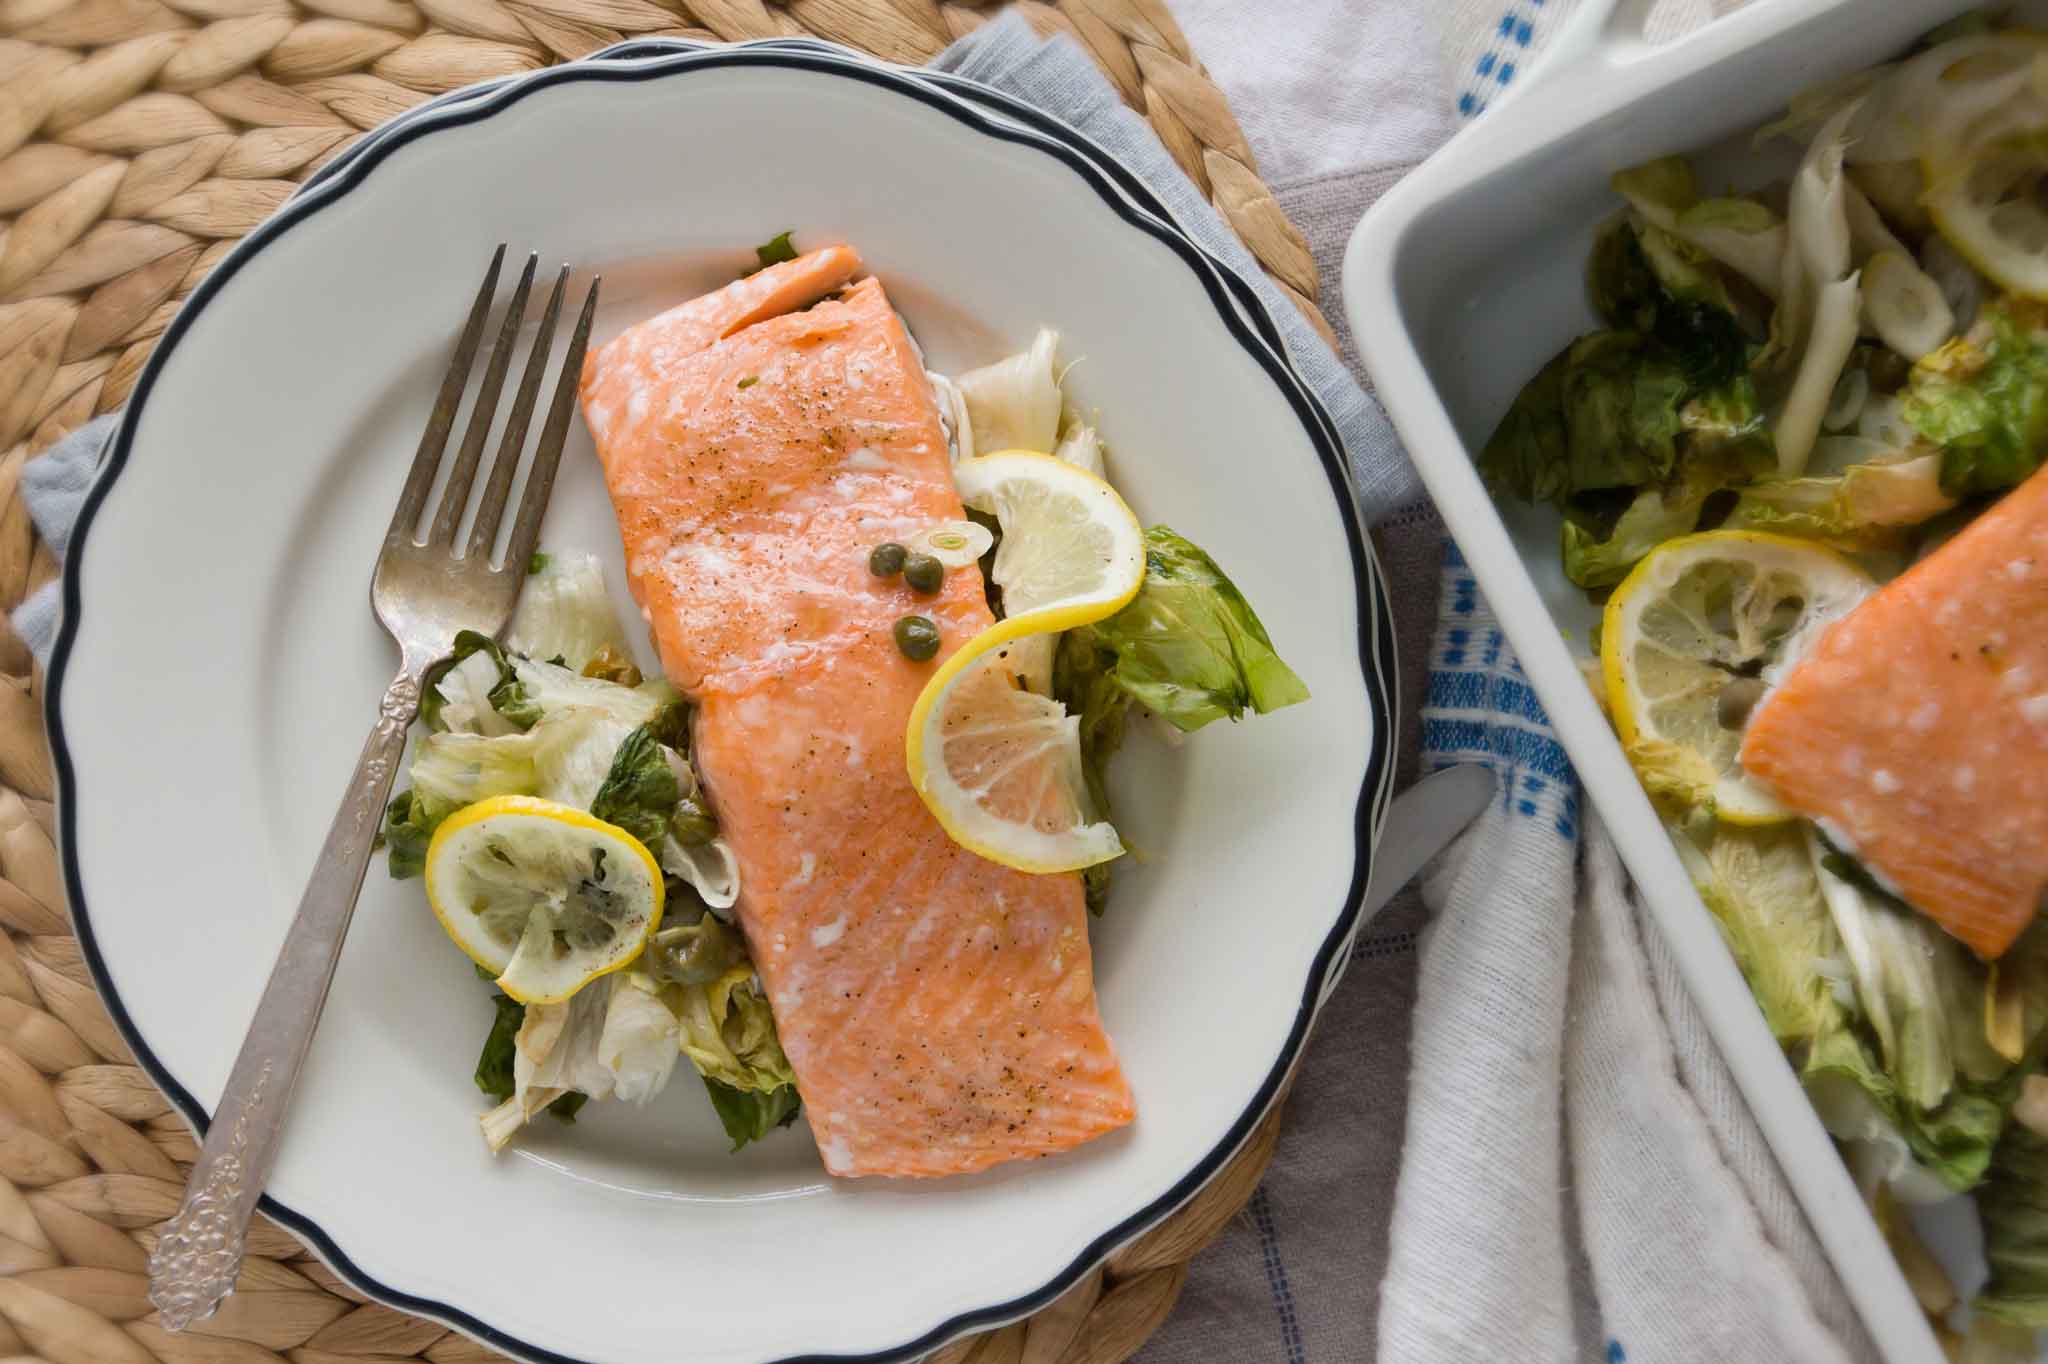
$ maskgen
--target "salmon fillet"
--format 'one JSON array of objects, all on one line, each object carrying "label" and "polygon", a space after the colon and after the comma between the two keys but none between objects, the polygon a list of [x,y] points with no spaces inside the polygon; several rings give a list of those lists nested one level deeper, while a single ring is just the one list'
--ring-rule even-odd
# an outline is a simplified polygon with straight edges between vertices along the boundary
[{"label": "salmon fillet", "polygon": [[1826,823],[1910,902],[1986,959],[2001,955],[2040,911],[2048,879],[2048,470],[2043,470],[1981,515],[1952,540],[1867,600],[1823,634],[1812,653],[1760,702],[1744,735],[1741,763],[1794,810]]},{"label": "salmon fillet", "polygon": [[[1064,1150],[1132,1121],[1134,1100],[1098,1014],[1079,875],[1032,875],[1007,869],[954,845],[922,803],[907,775],[903,734],[925,680],[955,647],[992,623],[978,570],[955,570],[932,599],[867,571],[872,546],[963,515],[935,403],[915,349],[878,282],[861,274],[859,255],[840,246],[771,268],[632,328],[588,359],[581,398],[620,524],[631,589],[647,615],[667,676],[696,703],[694,759],[742,872],[738,912],[827,1169],[835,1175],[942,1176]],[[932,617],[946,642],[936,660],[913,664],[894,645],[893,624],[912,612]]]}]

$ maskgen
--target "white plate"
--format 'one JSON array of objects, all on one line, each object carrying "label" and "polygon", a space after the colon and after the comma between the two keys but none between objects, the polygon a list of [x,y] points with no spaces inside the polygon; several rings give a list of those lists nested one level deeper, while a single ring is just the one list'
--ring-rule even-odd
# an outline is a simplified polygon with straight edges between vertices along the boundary
[{"label": "white plate", "polygon": [[[1845,1288],[1890,1364],[1938,1364],[1944,1357],[1868,1211],[1778,1046],[1576,666],[1596,614],[1561,572],[1556,515],[1542,509],[1496,509],[1470,460],[1522,384],[1568,339],[1596,325],[1585,295],[1584,266],[1595,226],[1618,206],[1607,182],[1612,172],[1670,152],[1700,152],[1702,181],[1754,183],[1783,168],[1762,163],[1743,136],[1807,87],[1896,55],[1927,29],[1971,6],[1963,0],[1758,0],[1673,44],[1652,48],[1639,33],[1649,5],[1584,0],[1535,74],[1374,207],[1352,237],[1344,264],[1344,304],[1381,396],[1619,848],[1653,917],[1672,945],[1688,988]],[[1982,1282],[1983,1259],[1955,1236],[1954,1220],[1921,1224],[1951,1256],[1964,1295]]]},{"label": "white plate", "polygon": [[[464,299],[495,241],[605,272],[601,335],[730,277],[753,243],[781,229],[859,244],[940,366],[980,363],[1050,322],[1064,331],[1077,400],[1099,411],[1117,477],[1142,515],[1189,533],[1232,571],[1316,696],[1309,705],[1203,735],[1176,753],[1136,744],[1118,767],[1119,816],[1152,860],[1126,870],[1096,937],[1101,1004],[1140,1103],[1134,1127],[1061,1158],[933,1184],[827,1181],[801,1128],[732,1155],[688,1076],[646,1110],[594,1104],[573,1129],[542,1124],[517,1155],[491,1160],[477,1138],[471,1068],[488,1019],[487,991],[435,927],[416,890],[372,872],[275,1176],[269,1208],[365,1291],[531,1358],[624,1361],[910,1356],[963,1329],[1030,1312],[1201,1185],[1248,1134],[1294,1056],[1356,906],[1389,774],[1385,601],[1321,414],[1189,243],[1134,209],[1090,157],[1011,128],[900,74],[764,47],[557,68],[407,121],[253,234],[193,296],[146,369],[74,550],[51,697],[70,893],[87,957],[137,1055],[196,1123],[216,1097],[393,656],[364,603],[368,570]],[[585,436],[569,450],[543,542],[600,552],[620,589],[619,543]]]}]

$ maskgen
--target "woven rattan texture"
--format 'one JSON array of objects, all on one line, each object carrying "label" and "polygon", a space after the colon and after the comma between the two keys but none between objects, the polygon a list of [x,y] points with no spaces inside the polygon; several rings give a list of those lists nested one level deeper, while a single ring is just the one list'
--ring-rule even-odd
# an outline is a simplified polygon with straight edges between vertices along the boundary
[{"label": "woven rattan texture", "polygon": [[[22,0],[0,0],[0,607],[11,608],[57,571],[15,492],[23,464],[89,417],[119,407],[181,298],[306,176],[366,131],[431,94],[579,57],[623,37],[668,34],[723,40],[812,33],[897,61],[920,62],[991,16],[990,7],[920,0]],[[183,1336],[160,1330],[146,1300],[145,1262],[156,1228],[174,1209],[194,1144],[189,1130],[134,1062],[95,993],[69,924],[52,835],[52,779],[40,711],[41,677],[0,617],[0,1148],[0,1358],[61,1364],[456,1364],[500,1357],[436,1324],[367,1303],[276,1226],[259,1221],[242,1283],[217,1317]],[[1315,265],[1263,183],[1227,102],[1199,65],[1162,0],[1027,0],[1021,7],[1040,31],[1066,30],[1084,45],[1271,273],[1317,323]],[[1241,1208],[1270,1159],[1279,1112],[1199,1198],[1031,1320],[941,1350],[942,1364],[1112,1364],[1131,1355],[1172,1309],[1192,1258]]]}]

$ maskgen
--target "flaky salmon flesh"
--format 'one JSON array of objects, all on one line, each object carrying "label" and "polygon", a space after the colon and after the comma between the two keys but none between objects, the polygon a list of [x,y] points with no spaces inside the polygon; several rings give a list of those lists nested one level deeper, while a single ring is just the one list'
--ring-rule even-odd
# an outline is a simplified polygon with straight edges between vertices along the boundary
[{"label": "flaky salmon flesh", "polygon": [[[620,526],[631,589],[648,620],[668,678],[695,703],[694,760],[741,871],[737,918],[748,940],[826,1168],[835,1175],[941,1176],[1066,1150],[1133,1121],[1133,1096],[1099,1016],[1080,876],[1025,874],[983,859],[951,842],[913,788],[905,768],[905,724],[924,683],[954,649],[993,622],[979,569],[952,570],[934,598],[868,572],[871,547],[963,515],[933,394],[907,331],[854,249],[833,246],[769,268],[633,327],[587,359],[581,397]],[[945,641],[936,659],[912,663],[893,642],[894,623],[912,613],[932,618]]]},{"label": "flaky salmon flesh", "polygon": [[1973,520],[1962,532],[1829,628],[1806,658],[1757,705],[1739,754],[1744,768],[1793,809],[1818,821],[1919,909],[1987,960],[2001,955],[2041,910],[2048,885],[2048,470],[2042,470]]}]

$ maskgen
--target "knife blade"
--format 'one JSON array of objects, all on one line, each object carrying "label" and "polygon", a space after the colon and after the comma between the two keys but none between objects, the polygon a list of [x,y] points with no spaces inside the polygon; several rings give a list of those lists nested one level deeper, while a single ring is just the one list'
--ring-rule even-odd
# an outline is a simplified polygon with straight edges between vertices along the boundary
[{"label": "knife blade", "polygon": [[1472,763],[1448,768],[1422,779],[1393,801],[1376,845],[1371,874],[1362,903],[1360,923],[1368,921],[1495,798],[1499,785],[1492,770]]},{"label": "knife blade", "polygon": [[1359,914],[1326,979],[1318,1000],[1318,1008],[1330,998],[1352,960],[1353,951],[1368,922],[1430,861],[1476,818],[1495,797],[1499,786],[1492,770],[1473,763],[1442,770],[1415,783],[1392,802],[1374,851],[1372,869]]}]

